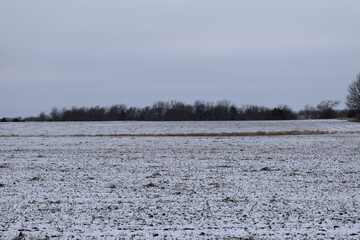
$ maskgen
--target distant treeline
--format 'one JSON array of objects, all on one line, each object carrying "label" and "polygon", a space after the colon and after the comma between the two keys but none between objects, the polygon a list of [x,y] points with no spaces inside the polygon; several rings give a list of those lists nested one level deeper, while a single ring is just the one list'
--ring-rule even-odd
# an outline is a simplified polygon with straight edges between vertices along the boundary
[{"label": "distant treeline", "polygon": [[[238,120],[283,120],[306,119],[326,119],[340,117],[346,117],[352,114],[348,110],[340,111],[333,110],[340,103],[337,101],[329,100],[323,101],[315,107],[307,105],[303,110],[296,112],[286,105],[280,105],[274,108],[270,108],[256,105],[244,105],[239,107],[227,100],[223,100],[215,103],[202,101],[196,101],[193,105],[178,101],[158,101],[151,106],[141,107],[128,107],[123,104],[119,104],[108,107],[76,107],[59,109],[54,107],[49,114],[41,113],[36,117],[31,117],[23,119],[17,118],[13,121],[108,121],[215,121]],[[3,118],[2,121],[8,121]]]}]

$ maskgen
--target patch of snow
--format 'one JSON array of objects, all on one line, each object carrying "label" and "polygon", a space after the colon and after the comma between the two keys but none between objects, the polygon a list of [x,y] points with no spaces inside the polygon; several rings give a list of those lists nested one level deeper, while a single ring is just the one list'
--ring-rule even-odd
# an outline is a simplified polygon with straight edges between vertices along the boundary
[{"label": "patch of snow", "polygon": [[[46,132],[49,136],[0,138],[0,235],[0,239],[12,239],[22,232],[27,239],[67,239],[71,238],[90,239],[229,239],[236,237],[252,237],[257,239],[360,239],[360,145],[360,134],[348,134],[293,136],[217,137],[53,137],[58,134],[86,132],[91,134],[115,130],[121,123],[104,124],[105,128],[100,131],[95,123],[77,123],[71,127],[71,123],[52,123],[48,125],[36,125],[39,129],[23,129],[22,134],[41,134]],[[344,121],[316,121],[318,126],[351,129]],[[126,129],[140,131],[162,131],[161,126],[139,129],[137,123],[127,123]],[[308,128],[311,124],[306,121],[299,121],[298,128]],[[271,123],[268,129],[284,129],[283,125],[276,126]],[[170,123],[165,123],[163,129],[178,129],[169,127]],[[246,131],[258,129],[249,125]],[[189,127],[185,131],[200,131]],[[234,129],[232,121],[227,129]],[[198,127],[205,131],[211,127]],[[223,125],[227,123],[211,123]]]}]

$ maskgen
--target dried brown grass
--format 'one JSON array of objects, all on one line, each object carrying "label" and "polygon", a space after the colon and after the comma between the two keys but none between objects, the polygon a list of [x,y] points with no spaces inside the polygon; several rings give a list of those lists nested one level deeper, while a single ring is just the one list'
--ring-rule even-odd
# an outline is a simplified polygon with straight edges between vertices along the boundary
[{"label": "dried brown grass", "polygon": [[360,119],[356,118],[346,118],[348,119],[344,119],[350,122],[360,122]]}]

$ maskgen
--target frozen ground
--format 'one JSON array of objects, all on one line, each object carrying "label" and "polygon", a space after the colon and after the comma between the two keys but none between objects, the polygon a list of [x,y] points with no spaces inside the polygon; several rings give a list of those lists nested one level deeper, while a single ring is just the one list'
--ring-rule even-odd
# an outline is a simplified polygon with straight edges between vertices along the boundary
[{"label": "frozen ground", "polygon": [[[52,239],[227,239],[247,237],[258,239],[360,239],[360,134],[311,135],[305,136],[221,137],[77,137],[56,135],[76,134],[84,130],[89,134],[102,133],[98,126],[104,126],[105,131],[110,131],[106,123],[75,123],[75,127],[61,123],[41,124],[27,123],[30,130],[19,124],[0,124],[1,135],[12,134],[23,135],[18,137],[0,137],[0,239],[12,239],[22,231],[26,239],[45,239],[46,235]],[[340,121],[293,121],[296,130],[359,130],[359,124]],[[195,123],[202,127],[199,131],[193,126],[194,132],[226,131],[213,128],[211,124],[218,124],[232,130],[236,123],[219,123]],[[291,123],[269,122],[268,128],[277,131],[286,125],[292,131]],[[146,123],[123,123],[136,132],[146,128]],[[256,131],[265,129],[256,129],[251,123],[265,126],[267,122],[239,122]],[[164,131],[179,131],[175,123],[165,123]],[[158,123],[148,123],[156,125],[156,131],[162,131]],[[45,134],[49,135],[30,137],[24,135]],[[319,129],[307,129],[315,124]],[[116,123],[110,123],[112,129]],[[181,131],[189,132],[185,127]]]},{"label": "frozen ground", "polygon": [[82,134],[86,135],[105,134],[155,134],[178,133],[210,133],[233,132],[249,132],[266,131],[264,132],[279,131],[306,130],[313,131],[319,130],[322,131],[356,131],[360,130],[359,124],[353,123],[343,120],[300,120],[298,121],[224,121],[202,122],[114,122],[43,122],[37,123],[33,122],[19,123],[4,123],[0,124],[0,135],[60,135],[65,135]]}]

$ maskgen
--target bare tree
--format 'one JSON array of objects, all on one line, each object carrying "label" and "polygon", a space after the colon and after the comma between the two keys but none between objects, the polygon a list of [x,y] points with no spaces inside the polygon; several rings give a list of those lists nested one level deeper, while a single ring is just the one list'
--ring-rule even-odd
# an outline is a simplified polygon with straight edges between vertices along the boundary
[{"label": "bare tree", "polygon": [[230,115],[229,113],[231,105],[232,105],[230,101],[226,100],[221,100],[220,102],[219,100],[213,108],[213,113],[215,120],[229,120]]},{"label": "bare tree", "polygon": [[126,105],[122,104],[117,104],[112,106],[107,110],[108,120],[115,121],[122,120],[126,120],[126,113],[127,109]]},{"label": "bare tree", "polygon": [[244,105],[246,106],[241,106],[243,107],[239,110],[243,113],[243,119],[246,120],[267,120],[269,115],[271,111],[269,108],[261,106],[253,105]]},{"label": "bare tree", "polygon": [[285,105],[279,105],[279,106],[275,108],[271,111],[269,116],[268,117],[269,120],[291,120],[296,119],[296,116],[292,109],[289,106]]},{"label": "bare tree", "polygon": [[61,115],[62,113],[55,107],[53,107],[50,113],[50,117],[52,121],[60,121],[61,119]]},{"label": "bare tree", "polygon": [[43,112],[41,112],[37,118],[38,118],[38,121],[46,121],[50,118]]},{"label": "bare tree", "polygon": [[319,118],[322,119],[329,119],[334,118],[336,117],[336,113],[334,109],[336,106],[340,104],[340,101],[336,100],[324,100],[318,104],[317,107],[316,107],[319,114]]},{"label": "bare tree", "polygon": [[170,121],[188,121],[193,119],[193,107],[190,105],[188,105],[180,101],[172,100],[168,105],[169,107],[167,108],[165,113],[163,117],[163,120]]},{"label": "bare tree", "polygon": [[204,101],[197,100],[194,104],[195,120],[200,120],[204,121],[205,120],[209,120],[206,117],[206,111],[207,111],[206,107],[206,103]]},{"label": "bare tree", "polygon": [[152,107],[152,111],[153,117],[152,115],[152,120],[156,121],[160,121],[163,120],[163,117],[167,109],[169,109],[169,104],[163,101],[158,101],[154,103]]},{"label": "bare tree", "polygon": [[356,80],[351,83],[348,88],[348,94],[346,98],[346,104],[348,108],[357,112],[357,114],[360,114],[360,72],[357,76]]},{"label": "bare tree", "polygon": [[298,116],[302,119],[316,119],[318,114],[316,108],[308,104],[306,105],[305,105],[304,109],[300,110],[299,113],[300,116]]}]

